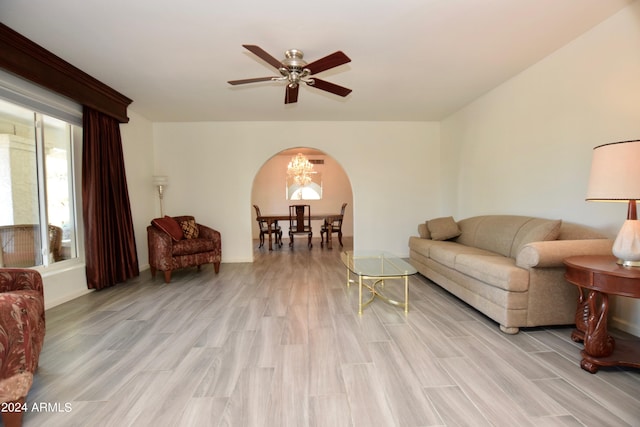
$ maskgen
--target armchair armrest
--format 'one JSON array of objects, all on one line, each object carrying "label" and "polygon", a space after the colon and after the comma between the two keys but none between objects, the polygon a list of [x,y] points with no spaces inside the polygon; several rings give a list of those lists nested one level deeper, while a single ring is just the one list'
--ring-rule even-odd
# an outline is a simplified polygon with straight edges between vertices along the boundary
[{"label": "armchair armrest", "polygon": [[200,224],[196,224],[199,228],[199,237],[202,238],[214,240],[218,244],[222,243],[221,242],[221,233],[218,231],[207,226]]},{"label": "armchair armrest", "polygon": [[[35,270],[16,268],[1,268],[0,274],[0,402],[23,402],[32,384],[33,374],[37,367],[45,333],[45,317],[42,279],[39,273]],[[3,419],[7,424],[7,419],[3,413]]]},{"label": "armchair armrest", "polygon": [[171,236],[165,232],[152,225],[147,227],[148,240],[149,260],[152,267],[155,267],[163,271],[171,267],[172,254],[173,248],[173,242]]},{"label": "armchair armrest", "polygon": [[610,239],[585,239],[583,240],[561,240],[534,242],[527,244],[521,249],[516,258],[516,265],[523,268],[544,267],[562,267],[564,259],[571,256],[592,255],[610,255],[614,241]]},{"label": "armchair armrest", "polygon": [[26,290],[31,291],[35,291],[41,295],[43,295],[43,284],[41,276],[37,271],[31,269],[13,268],[2,268],[0,271],[0,292],[8,292]]}]

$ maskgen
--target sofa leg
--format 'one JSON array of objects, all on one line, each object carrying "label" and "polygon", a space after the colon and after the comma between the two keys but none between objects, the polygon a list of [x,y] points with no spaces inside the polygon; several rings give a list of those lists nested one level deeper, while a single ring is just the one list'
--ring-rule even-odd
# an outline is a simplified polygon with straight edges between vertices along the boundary
[{"label": "sofa leg", "polygon": [[216,274],[218,274],[220,269],[220,262],[216,262],[215,264],[214,262],[214,270]]},{"label": "sofa leg", "polygon": [[508,327],[501,325],[500,324],[500,329],[503,333],[511,335],[517,334],[519,332],[519,328],[517,327]]},{"label": "sofa leg", "polygon": [[[2,416],[1,416],[3,423],[5,427],[18,427],[22,426],[23,413],[21,410],[16,412],[2,411]],[[16,407],[20,408],[23,406],[25,399],[23,398],[13,402],[9,402],[14,408]]]},{"label": "sofa leg", "polygon": [[168,271],[164,271],[164,277],[165,283],[170,283],[171,277],[171,270],[166,270]]}]

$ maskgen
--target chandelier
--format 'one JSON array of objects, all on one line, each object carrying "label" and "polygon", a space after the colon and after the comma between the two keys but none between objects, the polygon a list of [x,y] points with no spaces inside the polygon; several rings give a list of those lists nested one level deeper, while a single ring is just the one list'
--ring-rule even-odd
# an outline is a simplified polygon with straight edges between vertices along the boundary
[{"label": "chandelier", "polygon": [[311,175],[313,172],[313,166],[303,154],[299,153],[292,158],[288,165],[287,170],[287,175],[293,179],[295,183],[301,186],[305,186],[309,184],[312,180]]}]

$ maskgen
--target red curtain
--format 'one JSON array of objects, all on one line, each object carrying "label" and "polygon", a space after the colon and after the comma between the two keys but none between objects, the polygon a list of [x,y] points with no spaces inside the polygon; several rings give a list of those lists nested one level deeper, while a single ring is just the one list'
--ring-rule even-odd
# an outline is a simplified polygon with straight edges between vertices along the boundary
[{"label": "red curtain", "polygon": [[139,275],[138,261],[125,170],[119,123],[116,119],[85,106],[83,116],[83,143],[82,184],[87,283],[89,289],[100,289],[112,286]]}]

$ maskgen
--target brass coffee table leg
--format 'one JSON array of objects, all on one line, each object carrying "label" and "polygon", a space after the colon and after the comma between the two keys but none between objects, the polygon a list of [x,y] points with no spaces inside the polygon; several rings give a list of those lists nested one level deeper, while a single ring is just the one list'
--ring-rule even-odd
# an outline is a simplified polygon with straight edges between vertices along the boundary
[{"label": "brass coffee table leg", "polygon": [[359,277],[359,307],[358,314],[361,315],[362,315],[362,292],[363,278],[360,274]]},{"label": "brass coffee table leg", "polygon": [[406,276],[404,277],[405,281],[405,297],[404,312],[407,313],[408,313],[409,309],[409,296],[408,292],[409,288],[408,280],[408,276]]}]

